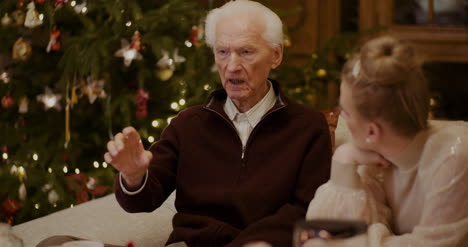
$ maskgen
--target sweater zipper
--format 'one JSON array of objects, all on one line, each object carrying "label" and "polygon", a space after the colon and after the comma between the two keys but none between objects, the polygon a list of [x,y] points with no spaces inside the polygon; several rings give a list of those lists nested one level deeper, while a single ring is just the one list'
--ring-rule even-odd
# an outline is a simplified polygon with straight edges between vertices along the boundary
[{"label": "sweater zipper", "polygon": [[242,148],[241,155],[241,163],[244,168],[245,164],[244,160],[247,147],[254,133],[258,127],[263,121],[266,118],[275,112],[286,107],[287,106],[283,105],[281,106],[276,108],[268,112],[262,117],[260,121],[255,127],[250,134],[245,146],[242,143],[235,127],[232,122],[228,120],[221,114],[216,111],[204,106],[205,109],[215,113],[228,123],[235,132],[238,138],[237,138],[240,143]]},{"label": "sweater zipper", "polygon": [[242,148],[242,152],[241,157],[243,160],[245,148],[242,144],[242,141],[241,141],[236,129],[232,122],[228,120],[221,114],[216,111],[209,108],[205,106],[204,107],[205,109],[210,111],[218,115],[219,116],[230,125],[232,129],[233,129]]}]

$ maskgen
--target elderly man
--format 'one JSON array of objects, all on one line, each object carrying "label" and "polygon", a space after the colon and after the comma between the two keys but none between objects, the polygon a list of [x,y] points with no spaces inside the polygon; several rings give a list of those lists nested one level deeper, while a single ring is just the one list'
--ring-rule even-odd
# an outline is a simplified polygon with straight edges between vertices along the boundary
[{"label": "elderly man", "polygon": [[166,244],[184,243],[188,246],[216,247],[225,246],[241,246],[251,242],[264,241],[276,247],[291,245],[293,223],[297,220],[304,218],[307,207],[313,196],[317,187],[329,179],[331,152],[330,137],[325,119],[319,112],[292,102],[283,95],[277,82],[268,79],[269,71],[279,66],[283,58],[282,33],[282,23],[278,16],[266,7],[256,2],[246,0],[230,1],[220,8],[211,11],[206,20],[206,41],[213,49],[216,64],[224,89],[213,92],[204,105],[193,107],[179,113],[164,130],[160,140],[147,151],[143,148],[137,131],[131,127],[126,128],[107,144],[108,151],[104,156],[107,163],[111,164],[120,172],[116,180],[116,197],[122,208],[129,212],[150,212],[158,208],[173,191],[177,191],[175,204],[178,211],[173,220],[173,231]]}]

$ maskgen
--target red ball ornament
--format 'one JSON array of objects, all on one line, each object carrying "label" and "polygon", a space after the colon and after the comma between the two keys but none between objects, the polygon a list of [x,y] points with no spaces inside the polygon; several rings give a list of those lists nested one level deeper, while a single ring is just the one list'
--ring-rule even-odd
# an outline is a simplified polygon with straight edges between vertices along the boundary
[{"label": "red ball ornament", "polygon": [[42,4],[46,1],[44,0],[36,0],[34,1],[38,4]]},{"label": "red ball ornament", "polygon": [[3,95],[1,102],[3,108],[8,109],[14,105],[14,101],[12,97],[8,95],[4,96]]}]

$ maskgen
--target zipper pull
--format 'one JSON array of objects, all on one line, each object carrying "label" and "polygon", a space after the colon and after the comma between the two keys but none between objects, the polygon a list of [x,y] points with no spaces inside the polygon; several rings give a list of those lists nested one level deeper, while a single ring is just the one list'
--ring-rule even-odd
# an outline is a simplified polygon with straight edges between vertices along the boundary
[{"label": "zipper pull", "polygon": [[245,146],[244,147],[243,145],[242,150],[241,158],[243,161],[245,152],[245,149],[246,151]]}]

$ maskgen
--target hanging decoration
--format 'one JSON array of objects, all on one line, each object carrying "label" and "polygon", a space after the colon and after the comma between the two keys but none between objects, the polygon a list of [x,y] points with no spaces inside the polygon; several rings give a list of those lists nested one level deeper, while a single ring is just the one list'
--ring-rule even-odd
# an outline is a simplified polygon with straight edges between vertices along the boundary
[{"label": "hanging decoration", "polygon": [[24,114],[28,112],[28,108],[29,102],[28,98],[25,96],[24,96],[20,98],[18,106],[19,110],[18,108],[19,113]]},{"label": "hanging decoration", "polygon": [[190,43],[197,47],[200,47],[203,43],[205,33],[203,24],[198,24],[200,25],[196,25],[192,26],[190,37],[189,39]]},{"label": "hanging decoration", "polygon": [[140,119],[143,118],[147,117],[147,102],[149,98],[149,93],[142,88],[139,88],[137,91],[136,96],[135,94],[137,104],[136,117]]},{"label": "hanging decoration", "polygon": [[26,14],[26,16],[24,24],[25,27],[32,28],[36,27],[42,24],[43,22],[39,14],[35,8],[35,6],[34,2],[30,2],[27,6],[28,10]]},{"label": "hanging decoration", "polygon": [[8,109],[12,107],[14,105],[14,101],[12,97],[11,97],[8,92],[7,95],[3,96],[1,102],[2,106],[4,109]]},{"label": "hanging decoration", "polygon": [[55,0],[54,5],[54,7],[56,10],[62,7],[64,3],[68,2],[68,0]]},{"label": "hanging decoration", "polygon": [[133,35],[131,44],[129,44],[127,40],[123,39],[121,40],[121,44],[122,48],[115,53],[115,56],[124,58],[124,65],[128,67],[129,66],[130,66],[133,60],[142,60],[143,58],[139,51],[140,49],[141,51],[141,37],[139,32],[135,31],[134,35]]},{"label": "hanging decoration", "polygon": [[34,1],[38,4],[42,4],[46,1],[44,0],[36,0]]},{"label": "hanging decoration", "polygon": [[45,93],[43,94],[38,95],[37,98],[38,101],[44,104],[45,110],[50,110],[48,109],[53,108],[57,110],[61,110],[61,106],[59,103],[59,102],[62,97],[62,95],[58,94],[53,94],[52,90],[48,87],[45,88]]},{"label": "hanging decoration", "polygon": [[87,85],[85,89],[85,92],[88,97],[90,105],[91,104],[93,104],[95,100],[99,97],[100,98],[104,98],[106,97],[106,93],[104,89],[105,80],[101,79],[102,80],[92,80],[89,76],[87,80]]},{"label": "hanging decoration", "polygon": [[90,104],[93,104],[97,98],[104,98],[107,96],[105,91],[104,88],[105,84],[105,80],[101,79],[102,80],[95,80],[90,78],[92,77],[88,77],[86,80],[82,80],[74,84],[71,91],[71,100],[70,98],[71,107],[77,103],[78,103],[79,99],[86,95],[88,98]]},{"label": "hanging decoration", "polygon": [[49,54],[50,50],[57,51],[61,49],[60,34],[60,32],[55,26],[50,34],[50,39],[48,44],[46,50]]},{"label": "hanging decoration", "polygon": [[67,176],[67,182],[69,190],[74,191],[77,199],[78,203],[88,202],[90,195],[94,197],[95,196],[99,196],[104,194],[109,188],[108,186],[96,185],[99,181],[96,179],[91,177],[87,178],[85,174],[82,173],[78,174],[72,174]]},{"label": "hanging decoration", "polygon": [[13,222],[15,213],[21,208],[21,203],[18,201],[14,199],[5,199],[0,206],[0,214],[4,216],[7,220],[7,223],[11,225]]},{"label": "hanging decoration", "polygon": [[0,72],[0,82],[1,80],[4,84],[8,84],[10,81],[10,76],[8,72],[9,71],[2,71],[4,72]]},{"label": "hanging decoration", "polygon": [[57,204],[56,203],[59,199],[59,197],[58,193],[54,190],[50,190],[48,194],[48,200],[51,205]]},{"label": "hanging decoration", "polygon": [[12,18],[7,14],[9,13],[4,13],[6,14],[2,17],[1,22],[1,24],[3,27],[10,26],[13,22]]},{"label": "hanging decoration", "polygon": [[18,190],[18,194],[19,198],[21,201],[25,201],[27,197],[27,192],[26,187],[24,183],[25,182],[22,182]]},{"label": "hanging decoration", "polygon": [[12,13],[12,16],[14,23],[15,26],[22,26],[24,24],[26,15],[22,10],[18,9]]},{"label": "hanging decoration", "polygon": [[14,43],[13,48],[12,56],[14,60],[18,60],[23,61],[27,60],[31,55],[32,51],[31,45],[29,41],[26,41],[21,37]]},{"label": "hanging decoration", "polygon": [[25,0],[17,0],[17,4],[16,5],[18,9],[22,8],[24,6],[25,2]]},{"label": "hanging decoration", "polygon": [[186,61],[185,57],[181,56],[179,56],[177,47],[174,51],[172,59],[169,55],[169,52],[165,51],[167,50],[162,50],[163,57],[157,62],[157,65],[159,69],[157,71],[157,76],[160,80],[165,81],[169,80],[172,76],[175,69],[176,64],[182,63]]}]

